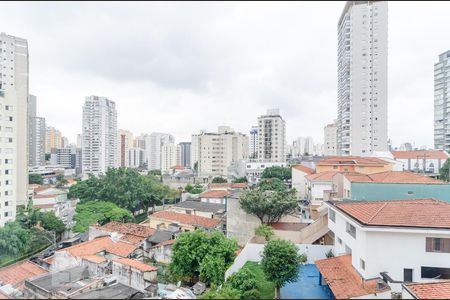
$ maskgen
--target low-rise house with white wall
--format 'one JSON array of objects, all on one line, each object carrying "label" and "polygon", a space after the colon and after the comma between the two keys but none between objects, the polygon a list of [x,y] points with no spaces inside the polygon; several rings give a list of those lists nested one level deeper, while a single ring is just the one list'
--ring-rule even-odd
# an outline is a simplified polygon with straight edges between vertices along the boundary
[{"label": "low-rise house with white wall", "polygon": [[225,190],[209,190],[211,191],[206,191],[200,194],[199,197],[201,201],[201,202],[210,203],[223,204],[223,206],[226,202],[226,197],[230,195],[231,194],[229,191]]},{"label": "low-rise house with white wall", "polygon": [[325,196],[324,195],[326,191],[332,191],[332,179],[335,174],[339,172],[335,171],[327,171],[325,172],[312,174],[305,176],[306,182],[306,196],[308,200],[313,201],[323,201]]},{"label": "low-rise house with white wall", "polygon": [[207,218],[215,218],[220,219],[224,217],[225,211],[225,204],[211,203],[193,200],[187,200],[177,203],[167,210],[179,213],[183,213],[185,214],[199,216]]},{"label": "low-rise house with white wall", "polygon": [[306,188],[307,190],[307,181],[305,177],[307,176],[315,173],[315,170],[302,165],[297,165],[292,167],[292,188],[295,188],[299,199],[306,199],[307,195]]},{"label": "low-rise house with white wall", "polygon": [[395,160],[400,162],[402,166],[402,170],[420,173],[424,173],[430,175],[437,175],[439,171],[446,161],[450,156],[446,151],[438,150],[419,150],[415,151],[392,151],[392,154]]},{"label": "low-rise house with white wall", "polygon": [[112,274],[116,277],[118,282],[132,287],[138,290],[143,291],[149,286],[153,283],[157,283],[157,267],[151,266],[143,263],[139,261],[127,258],[119,258],[112,261]]},{"label": "low-rise house with white wall", "polygon": [[[328,214],[328,227],[334,234],[335,239],[334,254],[338,256],[347,256],[347,258],[336,258],[317,261],[316,263],[322,276],[338,299],[342,295],[346,298],[363,297],[386,297],[385,291],[386,287],[390,287],[392,293],[400,294],[402,291],[401,284],[405,282],[431,282],[437,279],[450,279],[450,203],[432,199],[414,199],[409,200],[361,201],[341,201],[325,202],[329,209]],[[364,287],[376,285],[376,289],[364,294],[339,294],[348,274],[337,270],[353,270],[358,276],[358,284]],[[351,290],[351,285],[346,287]]]}]

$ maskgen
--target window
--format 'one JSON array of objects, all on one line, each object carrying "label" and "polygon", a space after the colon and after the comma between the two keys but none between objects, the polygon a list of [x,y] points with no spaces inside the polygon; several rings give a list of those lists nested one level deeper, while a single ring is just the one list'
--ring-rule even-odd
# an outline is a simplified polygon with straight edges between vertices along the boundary
[{"label": "window", "polygon": [[364,260],[360,258],[360,268],[363,270],[365,270],[365,261]]},{"label": "window", "polygon": [[346,232],[350,234],[353,238],[356,238],[356,228],[352,225],[350,223],[346,222]]},{"label": "window", "polygon": [[432,267],[422,266],[421,269],[421,277],[424,278],[446,279],[450,279],[450,268],[442,268]]},{"label": "window", "polygon": [[433,252],[450,253],[450,238],[426,238],[426,252]]},{"label": "window", "polygon": [[402,281],[407,282],[412,282],[413,280],[413,269],[404,269],[404,280]]},{"label": "window", "polygon": [[335,222],[335,211],[330,209],[328,209],[328,211],[329,219],[334,222]]}]

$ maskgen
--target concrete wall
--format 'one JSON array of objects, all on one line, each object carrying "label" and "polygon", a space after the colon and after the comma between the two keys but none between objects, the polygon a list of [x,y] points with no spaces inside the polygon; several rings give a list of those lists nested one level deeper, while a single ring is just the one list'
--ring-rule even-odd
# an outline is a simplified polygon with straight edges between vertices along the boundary
[{"label": "concrete wall", "polygon": [[113,262],[112,273],[117,279],[117,281],[121,283],[132,287],[138,290],[142,291],[149,285],[149,281],[153,281],[156,280],[157,273],[156,271],[148,272],[143,272],[132,267],[115,262]]},{"label": "concrete wall", "polygon": [[432,198],[448,202],[450,202],[450,184],[395,184],[373,183],[351,183],[351,200],[369,200],[404,199],[409,199]]},{"label": "concrete wall", "polygon": [[[244,266],[247,261],[260,262],[262,258],[261,256],[265,246],[265,244],[256,244],[248,243],[244,248],[239,255],[235,260],[233,264],[225,273],[225,278],[227,278],[234,273],[240,270]],[[307,254],[307,264],[313,264],[317,260],[326,258],[326,254],[333,246],[318,245],[302,244],[296,244],[300,254]]]},{"label": "concrete wall", "polygon": [[242,210],[239,203],[239,199],[233,198],[228,198],[227,205],[227,237],[231,238],[235,238],[238,240],[238,244],[242,246],[246,244],[254,235],[254,230],[261,224],[260,220],[256,217],[248,214]]},{"label": "concrete wall", "polygon": [[306,180],[304,176],[309,175],[304,172],[294,168],[292,168],[292,188],[295,188],[297,192],[297,196],[301,199],[306,199],[307,194],[306,193]]}]

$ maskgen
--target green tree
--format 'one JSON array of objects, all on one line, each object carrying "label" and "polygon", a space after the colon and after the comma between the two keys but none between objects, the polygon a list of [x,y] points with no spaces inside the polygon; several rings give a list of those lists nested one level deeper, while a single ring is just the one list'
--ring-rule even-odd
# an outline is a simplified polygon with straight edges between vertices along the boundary
[{"label": "green tree", "polygon": [[262,224],[256,228],[255,231],[255,235],[264,237],[266,241],[269,241],[272,236],[274,236],[274,232],[272,227],[265,224]]},{"label": "green tree", "polygon": [[161,170],[160,170],[154,169],[156,170],[150,170],[148,173],[148,175],[159,176],[161,176]]},{"label": "green tree", "polygon": [[180,234],[172,247],[172,261],[170,265],[170,273],[175,280],[181,280],[193,282],[199,278],[207,284],[214,284],[218,285],[223,282],[226,269],[231,265],[236,255],[235,252],[238,248],[237,243],[234,239],[228,239],[223,233],[216,231],[211,233],[207,233],[202,230],[194,230],[196,231],[187,232]]},{"label": "green tree", "polygon": [[257,189],[247,191],[242,194],[239,200],[240,206],[246,213],[254,215],[259,218],[262,224],[270,224],[278,222],[282,216],[286,215],[295,211],[298,206],[298,202],[295,196],[295,191],[287,191],[283,192],[273,191],[262,191]]},{"label": "green tree", "polygon": [[46,161],[50,161],[51,155],[52,154],[46,153],[45,155],[45,159]]},{"label": "green tree", "polygon": [[291,168],[287,167],[275,166],[264,169],[262,176],[260,177],[262,178],[277,178],[283,181],[288,180],[292,178],[292,173]]},{"label": "green tree", "polygon": [[61,219],[57,218],[53,212],[45,212],[41,214],[39,218],[41,222],[41,226],[46,230],[55,232],[56,235],[60,235],[66,231],[66,229],[65,225]]},{"label": "green tree", "polygon": [[42,185],[43,183],[43,177],[39,174],[29,174],[29,184],[38,184]]},{"label": "green tree", "polygon": [[212,183],[227,183],[227,180],[225,178],[221,177],[214,177],[212,181]]},{"label": "green tree", "polygon": [[440,176],[439,177],[441,180],[449,182],[449,169],[450,159],[447,159],[447,160],[444,164],[439,171]]},{"label": "green tree", "polygon": [[[248,299],[255,299],[259,297],[249,297],[252,295],[254,296],[255,292],[254,291],[250,293],[249,292],[258,288],[259,286],[256,275],[248,269],[243,267],[237,272],[231,275],[226,281],[225,286],[238,290],[241,294],[241,298]],[[256,290],[256,293],[259,294],[258,290]]]},{"label": "green tree", "polygon": [[74,232],[85,232],[88,230],[90,225],[98,223],[101,225],[105,224],[111,221],[127,222],[131,222],[133,219],[131,212],[125,209],[121,208],[114,204],[109,202],[97,201],[91,201],[83,203],[79,203],[76,208],[76,213],[74,217],[76,224],[73,229]]},{"label": "green tree", "polygon": [[0,251],[1,255],[19,255],[26,252],[27,248],[30,238],[30,233],[27,229],[23,228],[18,222],[7,222],[2,229],[0,227]]},{"label": "green tree", "polygon": [[204,189],[203,188],[200,184],[196,184],[194,185],[188,184],[185,188],[186,192],[190,193],[191,194],[198,194],[202,193]]},{"label": "green tree", "polygon": [[277,178],[268,178],[264,179],[261,179],[259,183],[259,189],[263,191],[285,191],[288,189],[287,188],[283,181]]},{"label": "green tree", "polygon": [[299,269],[299,264],[306,262],[306,255],[298,255],[298,249],[292,242],[283,240],[272,240],[267,243],[263,251],[261,263],[263,270],[267,279],[275,283],[276,289],[276,298],[279,299],[280,295],[280,288],[287,283],[297,280]]},{"label": "green tree", "polygon": [[232,183],[246,183],[248,182],[246,177],[239,177],[241,178],[237,178],[232,181]]},{"label": "green tree", "polygon": [[238,290],[225,286],[219,289],[217,288],[214,288],[204,293],[197,298],[202,299],[241,299],[241,292]]}]

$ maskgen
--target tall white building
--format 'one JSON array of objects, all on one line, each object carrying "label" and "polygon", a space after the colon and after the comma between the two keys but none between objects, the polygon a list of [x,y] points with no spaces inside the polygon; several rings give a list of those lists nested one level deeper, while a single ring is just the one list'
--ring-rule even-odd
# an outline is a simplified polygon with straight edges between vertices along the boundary
[{"label": "tall white building", "polygon": [[237,162],[244,159],[248,159],[249,143],[248,136],[241,133],[235,132],[232,128],[225,126],[219,126],[217,133],[211,133],[203,132],[198,135],[198,176],[205,178],[218,176],[222,176],[226,177],[228,174],[228,168],[233,162]]},{"label": "tall white building", "polygon": [[179,144],[179,155],[178,164],[184,167],[191,167],[191,142],[182,142],[180,143]]},{"label": "tall white building", "polygon": [[0,72],[2,75],[0,78],[0,110],[2,117],[0,121],[2,129],[0,132],[0,162],[0,227],[4,225],[6,221],[14,221],[16,214],[16,205],[27,205],[28,175],[28,151],[27,142],[28,138],[27,127],[27,103],[29,91],[29,84],[28,49],[27,40],[2,33],[0,35]]},{"label": "tall white building", "polygon": [[193,134],[191,140],[191,147],[190,152],[191,158],[190,160],[192,168],[193,170],[197,163],[197,170],[198,168],[199,150],[198,144],[199,142],[199,137],[202,132],[203,134],[203,130],[200,134]]},{"label": "tall white building", "polygon": [[134,144],[133,134],[130,131],[126,130],[119,129],[118,134],[118,144],[119,142],[118,151],[118,157],[119,161],[118,165],[122,167],[128,167],[128,161],[129,149],[133,148]]},{"label": "tall white building", "polygon": [[180,146],[173,143],[168,143],[161,146],[161,173],[168,173],[170,169],[178,164],[178,160],[180,152]]},{"label": "tall white building", "polygon": [[107,171],[108,167],[117,167],[117,149],[118,145],[117,122],[117,114],[115,102],[104,97],[90,96],[86,98],[83,108],[83,130],[82,135],[83,139],[82,158],[82,171],[83,175],[91,174],[98,175]]},{"label": "tall white building", "polygon": [[77,134],[77,140],[76,147],[81,149],[82,147],[82,134]]},{"label": "tall white building", "polygon": [[265,162],[285,162],[286,158],[285,156],[286,130],[285,122],[280,114],[279,109],[268,109],[266,115],[258,116],[258,161]]},{"label": "tall white building", "polygon": [[37,117],[36,112],[36,96],[30,94],[28,98],[28,166],[39,166],[45,164],[45,143],[46,131],[45,118]]},{"label": "tall white building", "polygon": [[337,151],[337,121],[332,122],[334,123],[329,124],[324,127],[324,155],[327,156],[335,156],[338,154]]},{"label": "tall white building", "polygon": [[134,148],[130,148],[128,152],[129,152],[128,157],[128,166],[131,168],[139,168],[143,166],[144,162],[144,151],[142,148],[136,147]]},{"label": "tall white building", "polygon": [[387,68],[388,26],[388,1],[347,1],[338,23],[338,155],[369,155],[374,151],[387,151]]},{"label": "tall white building", "polygon": [[450,151],[450,118],[447,114],[450,113],[450,103],[450,94],[447,93],[447,82],[450,77],[450,73],[448,73],[450,66],[450,50],[439,55],[439,61],[434,66],[434,148],[436,149]]},{"label": "tall white building", "polygon": [[251,130],[250,131],[249,153],[250,160],[251,159],[257,159],[258,157],[258,126],[252,126]]},{"label": "tall white building", "polygon": [[147,170],[161,170],[161,150],[164,145],[173,144],[174,142],[174,138],[172,135],[164,133],[157,133],[155,132],[145,137],[145,148],[147,163]]}]

